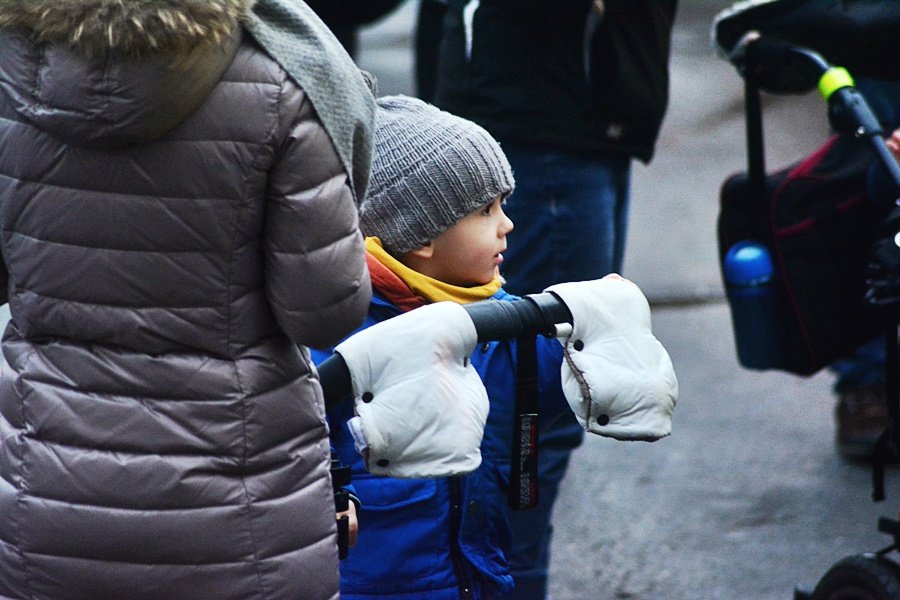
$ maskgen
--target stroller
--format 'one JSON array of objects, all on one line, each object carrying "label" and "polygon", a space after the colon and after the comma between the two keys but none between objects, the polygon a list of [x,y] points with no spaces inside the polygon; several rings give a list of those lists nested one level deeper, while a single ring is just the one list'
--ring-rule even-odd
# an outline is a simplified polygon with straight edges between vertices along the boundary
[{"label": "stroller", "polygon": [[[713,21],[712,36],[717,49],[732,62],[744,79],[748,158],[748,172],[730,176],[722,186],[717,238],[727,290],[730,273],[724,263],[731,249],[752,239],[771,252],[777,295],[767,306],[775,316],[780,336],[777,353],[762,353],[752,336],[760,334],[740,321],[739,295],[729,293],[739,360],[746,368],[775,369],[809,376],[878,335],[884,335],[886,353],[885,380],[890,425],[879,440],[873,465],[873,500],[884,500],[883,477],[885,463],[900,456],[900,376],[897,332],[900,313],[900,205],[885,213],[875,210],[864,194],[869,166],[877,160],[900,199],[900,169],[884,143],[882,127],[847,70],[830,64],[829,59],[863,76],[900,80],[900,68],[895,58],[900,50],[900,3],[873,0],[747,0],[721,12]],[[836,134],[828,143],[799,164],[768,174],[765,167],[760,93],[804,94],[818,86],[827,103],[829,120]],[[893,556],[900,547],[900,521],[881,517],[877,529],[893,538],[891,544],[875,552],[850,555],[833,564],[812,590],[794,589],[794,600],[900,600],[900,562]]]}]

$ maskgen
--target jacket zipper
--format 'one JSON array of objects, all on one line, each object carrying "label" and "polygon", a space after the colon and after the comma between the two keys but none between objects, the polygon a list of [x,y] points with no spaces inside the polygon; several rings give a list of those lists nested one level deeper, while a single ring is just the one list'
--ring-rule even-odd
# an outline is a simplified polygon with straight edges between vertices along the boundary
[{"label": "jacket zipper", "polygon": [[457,477],[450,477],[448,482],[451,504],[450,534],[451,538],[451,555],[460,593],[461,600],[473,600],[474,596],[471,583],[460,548],[459,541],[462,508],[461,504],[462,500],[461,483]]}]

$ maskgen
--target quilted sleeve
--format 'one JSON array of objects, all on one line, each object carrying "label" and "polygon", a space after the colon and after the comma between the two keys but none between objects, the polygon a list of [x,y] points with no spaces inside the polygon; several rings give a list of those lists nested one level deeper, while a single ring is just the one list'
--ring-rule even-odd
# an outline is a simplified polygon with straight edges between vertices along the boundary
[{"label": "quilted sleeve", "polygon": [[332,346],[358,326],[364,318],[371,295],[371,286],[365,260],[363,238],[358,228],[358,215],[347,175],[328,135],[307,98],[297,87],[289,83],[278,108],[286,129],[279,158],[269,175],[264,244],[267,294],[280,327],[298,344],[319,348]]}]

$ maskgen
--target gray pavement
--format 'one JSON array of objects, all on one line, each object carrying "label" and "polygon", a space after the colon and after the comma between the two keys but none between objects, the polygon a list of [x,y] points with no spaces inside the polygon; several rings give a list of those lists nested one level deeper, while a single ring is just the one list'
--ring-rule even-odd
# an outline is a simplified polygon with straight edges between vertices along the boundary
[{"label": "gray pavement", "polygon": [[[888,471],[887,502],[872,503],[870,473],[867,466],[845,462],[835,453],[831,377],[826,371],[810,378],[744,370],[736,363],[728,307],[724,302],[716,257],[715,227],[719,186],[730,173],[746,168],[741,78],[709,49],[708,32],[713,14],[732,3],[709,0],[682,0],[675,32],[670,106],[653,163],[635,166],[630,231],[624,274],[641,285],[654,306],[653,329],[671,355],[681,384],[672,437],[653,444],[619,442],[591,436],[575,454],[556,509],[550,589],[555,600],[605,600],[790,599],[795,584],[812,584],[840,557],[885,546],[888,539],[875,529],[878,515],[893,516],[900,505],[900,478],[896,469]],[[813,95],[765,98],[767,165],[781,167],[807,154],[824,140],[829,130],[820,98]],[[413,93],[410,40],[415,6],[414,1],[363,33],[360,65],[378,75],[382,93]]]}]

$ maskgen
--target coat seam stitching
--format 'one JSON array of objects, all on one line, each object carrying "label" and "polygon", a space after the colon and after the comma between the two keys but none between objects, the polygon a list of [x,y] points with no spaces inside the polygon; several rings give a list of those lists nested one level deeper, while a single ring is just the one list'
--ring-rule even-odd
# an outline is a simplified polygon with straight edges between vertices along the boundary
[{"label": "coat seam stitching", "polygon": [[[246,476],[242,473],[241,482],[244,492],[245,504],[248,520],[248,531],[253,549],[254,561],[256,576],[263,598],[268,597],[264,575],[261,567],[259,545],[255,533],[253,509],[253,505],[246,481]],[[242,432],[242,469],[246,465],[248,448],[247,435],[247,394],[236,361],[232,361],[237,382],[241,390]],[[226,344],[230,355],[232,350],[232,308],[231,295],[234,278],[235,263],[234,256],[234,249],[232,249],[229,270],[227,289],[228,299],[227,303]],[[286,89],[286,79],[282,71],[282,79],[277,98],[271,127],[266,136],[266,141],[270,143],[277,130],[283,97]],[[236,238],[240,219],[241,205],[237,204],[232,239]],[[253,166],[262,152],[270,144],[261,144],[249,164]],[[242,197],[246,198],[246,193],[248,185],[247,176],[243,178],[243,192]]]},{"label": "coat seam stitching", "polygon": [[[20,525],[17,521],[16,527],[17,535],[17,542],[15,546],[16,552],[19,554],[24,572],[24,582],[28,590],[29,597],[34,598],[35,596],[32,583],[33,579],[32,569],[29,565],[29,561],[25,552],[22,547],[23,540]],[[28,445],[23,444],[23,453],[21,462],[22,468],[22,477],[21,486],[17,487],[16,502],[21,508],[25,495],[26,479],[26,466],[28,450]],[[27,427],[28,419],[26,413],[26,403],[25,398],[20,396],[22,404],[22,413],[23,425]],[[36,349],[32,346],[29,346],[24,362],[27,364],[36,353]],[[18,516],[21,521],[24,509],[18,511]],[[22,429],[24,434],[25,428]]]}]

